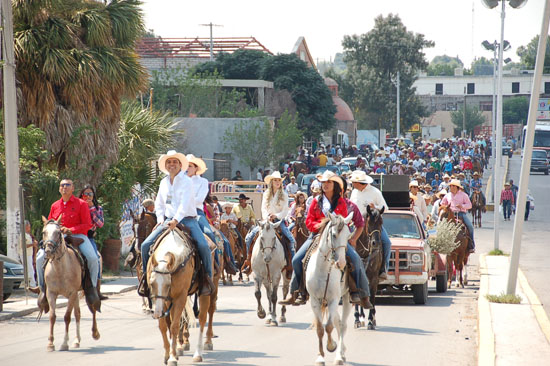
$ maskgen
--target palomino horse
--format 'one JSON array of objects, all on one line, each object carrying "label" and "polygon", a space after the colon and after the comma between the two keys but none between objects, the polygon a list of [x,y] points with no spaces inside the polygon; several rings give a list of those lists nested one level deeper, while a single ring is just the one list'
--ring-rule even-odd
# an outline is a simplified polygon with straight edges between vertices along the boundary
[{"label": "palomino horse", "polygon": [[471,211],[473,219],[473,223],[474,227],[482,227],[482,213],[485,207],[483,203],[482,197],[482,193],[479,191],[475,191],[472,195],[472,206]]},{"label": "palomino horse", "polygon": [[[316,360],[316,365],[324,365],[323,337],[325,329],[327,333],[327,351],[332,352],[337,351],[334,363],[338,365],[343,365],[345,361],[345,352],[344,337],[347,327],[347,319],[351,311],[350,296],[348,286],[341,281],[342,273],[346,265],[346,257],[345,253],[350,233],[347,225],[352,219],[353,213],[349,214],[346,218],[328,213],[328,217],[321,225],[318,247],[314,251],[311,256],[306,269],[305,279],[306,287],[310,297],[319,343],[319,354]],[[338,341],[334,342],[330,333],[336,328],[338,335]],[[342,315],[340,316],[338,305],[341,298],[343,306]]]},{"label": "palomino horse", "polygon": [[[183,355],[183,350],[189,350],[189,334],[187,328],[183,331],[184,340],[180,340],[180,347],[177,346],[180,329],[180,320],[189,295],[198,290],[198,284],[193,282],[194,273],[197,266],[194,244],[192,244],[190,237],[179,230],[175,229],[162,238],[155,250],[148,264],[147,277],[154,305],[153,317],[159,320],[159,327],[163,340],[165,353],[164,362],[171,366],[177,366],[178,355]],[[199,320],[200,328],[197,348],[194,354],[193,362],[203,362],[203,349],[212,350],[213,326],[213,316],[216,306],[219,279],[222,271],[218,270],[213,280],[215,287],[210,295],[203,295],[199,297],[200,307]],[[207,339],[203,346],[203,336],[208,314],[209,318],[208,329],[206,333]],[[168,341],[167,331],[170,327],[171,342]]]},{"label": "palomino horse", "polygon": [[[283,298],[285,298],[289,290],[289,281],[286,276],[282,276],[282,271],[286,264],[285,258],[285,254],[283,246],[276,236],[275,229],[280,226],[280,221],[275,224],[268,221],[260,223],[261,229],[253,249],[251,260],[251,264],[254,275],[255,289],[255,295],[258,305],[257,314],[260,319],[265,318],[266,313],[261,304],[261,289],[262,283],[266,290],[266,296],[268,300],[271,318],[266,320],[266,324],[274,326],[278,326],[276,315],[277,293],[281,277],[283,277]],[[286,323],[286,307],[282,305],[280,323]]]},{"label": "palomino horse", "polygon": [[[368,324],[368,330],[375,330],[376,326],[376,320],[375,316],[376,312],[375,303],[375,299],[378,288],[380,269],[383,263],[383,250],[381,237],[381,233],[383,221],[382,217],[385,207],[380,210],[371,208],[367,205],[366,224],[364,230],[357,242],[357,252],[361,257],[366,270],[367,277],[369,281],[370,297],[370,301],[374,307],[369,311]],[[363,325],[359,318],[365,318],[364,309],[359,305],[355,305],[355,321],[354,325],[357,329]]]},{"label": "palomino horse", "polygon": [[[55,347],[53,343],[54,339],[53,331],[56,319],[56,300],[59,295],[66,297],[68,301],[67,307],[64,318],[65,324],[65,335],[60,350],[64,351],[69,349],[68,343],[69,335],[69,326],[73,309],[76,323],[76,338],[73,344],[73,348],[79,348],[81,339],[80,332],[80,321],[79,292],[82,288],[82,277],[83,271],[79,260],[74,250],[67,247],[61,229],[61,216],[56,220],[48,220],[42,216],[44,225],[43,232],[43,239],[45,250],[45,257],[48,261],[45,270],[46,295],[50,309],[50,327],[49,342],[47,347],[48,351],[54,351]],[[90,306],[93,318],[92,323],[92,336],[97,341],[100,337],[97,327],[96,316],[96,311],[94,307]]]},{"label": "palomino horse", "polygon": [[[239,242],[239,239],[233,232],[229,227],[227,221],[223,220],[220,223],[220,231],[228,240],[238,268],[242,268],[241,267],[246,259],[246,253],[245,251]],[[232,275],[225,273],[222,277],[223,284],[226,285],[228,281],[231,286],[233,283]],[[241,283],[243,279],[242,272],[239,272],[238,278]],[[226,278],[228,279],[226,283]]]},{"label": "palomino horse", "polygon": [[[447,256],[448,273],[452,273],[452,264],[454,264],[456,271],[456,280],[457,282],[456,287],[460,287],[464,288],[465,283],[467,286],[467,269],[466,267],[469,255],[468,250],[469,233],[468,229],[461,220],[457,220],[454,214],[450,208],[450,206],[440,206],[439,211],[439,220],[446,219],[451,222],[455,222],[461,225],[461,229],[456,238],[456,241],[460,243],[458,247],[453,250],[450,255]],[[449,277],[448,282],[448,287],[451,288],[452,277]],[[463,276],[463,269],[464,271],[464,279]]]},{"label": "palomino horse", "polygon": [[296,210],[296,220],[295,225],[292,230],[292,234],[296,241],[296,246],[295,250],[297,252],[310,235],[309,231],[305,223],[305,207],[298,207]]}]

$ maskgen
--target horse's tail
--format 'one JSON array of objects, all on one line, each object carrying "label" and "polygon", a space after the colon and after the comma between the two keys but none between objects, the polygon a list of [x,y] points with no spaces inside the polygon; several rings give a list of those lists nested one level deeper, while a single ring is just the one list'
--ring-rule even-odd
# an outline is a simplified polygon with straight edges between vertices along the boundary
[{"label": "horse's tail", "polygon": [[196,319],[191,300],[190,299],[188,295],[186,302],[183,312],[182,316],[182,320],[186,322],[188,326],[189,329],[197,327],[196,326]]}]

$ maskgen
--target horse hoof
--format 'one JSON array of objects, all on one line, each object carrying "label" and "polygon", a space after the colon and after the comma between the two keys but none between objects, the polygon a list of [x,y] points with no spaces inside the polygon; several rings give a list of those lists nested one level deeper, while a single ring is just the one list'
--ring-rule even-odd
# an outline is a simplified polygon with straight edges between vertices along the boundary
[{"label": "horse hoof", "polygon": [[178,348],[177,351],[177,355],[179,356],[183,356],[184,354],[184,349],[182,348]]},{"label": "horse hoof", "polygon": [[271,319],[267,319],[265,322],[266,325],[270,325],[271,323]]},{"label": "horse hoof", "polygon": [[323,361],[316,361],[315,364],[317,366],[325,366],[325,362]]},{"label": "horse hoof", "polygon": [[356,321],[354,323],[354,328],[357,329],[361,327],[361,323],[362,322]]},{"label": "horse hoof", "polygon": [[55,346],[53,345],[48,345],[47,347],[47,351],[50,352],[56,351],[55,350]]},{"label": "horse hoof", "polygon": [[271,320],[271,326],[277,327],[278,326],[278,322],[275,320]]},{"label": "horse hoof", "polygon": [[327,351],[332,352],[334,352],[336,350],[337,346],[336,342],[331,342],[333,343],[327,343]]},{"label": "horse hoof", "polygon": [[177,361],[171,360],[172,361],[168,361],[167,365],[170,366],[177,366]]},{"label": "horse hoof", "polygon": [[72,346],[74,348],[80,348],[80,343],[78,342],[74,342]]},{"label": "horse hoof", "polygon": [[265,311],[262,309],[257,311],[257,315],[260,319],[264,319],[266,315]]},{"label": "horse hoof", "polygon": [[96,332],[94,332],[93,331],[92,336],[94,340],[99,340],[100,338],[100,334],[97,330]]},{"label": "horse hoof", "polygon": [[203,360],[202,356],[197,356],[193,357],[193,362],[202,362]]},{"label": "horse hoof", "polygon": [[279,318],[279,322],[282,323],[286,323],[286,317],[282,316]]},{"label": "horse hoof", "polygon": [[212,351],[213,349],[213,344],[211,343],[205,343],[204,346],[204,350],[208,351]]},{"label": "horse hoof", "polygon": [[335,359],[334,364],[335,365],[344,365],[344,360],[340,359]]},{"label": "horse hoof", "polygon": [[60,351],[68,351],[69,349],[68,345],[66,344],[62,344],[60,348]]},{"label": "horse hoof", "polygon": [[185,343],[183,346],[183,351],[189,351],[190,349],[190,345],[189,343]]},{"label": "horse hoof", "polygon": [[368,330],[374,330],[376,329],[374,324],[370,323],[368,325]]}]

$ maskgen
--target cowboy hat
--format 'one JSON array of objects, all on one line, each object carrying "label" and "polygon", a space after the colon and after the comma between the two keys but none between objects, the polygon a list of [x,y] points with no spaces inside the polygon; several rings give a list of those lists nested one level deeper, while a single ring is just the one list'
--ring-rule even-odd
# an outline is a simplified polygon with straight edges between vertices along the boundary
[{"label": "cowboy hat", "polygon": [[142,202],[142,206],[144,207],[148,207],[152,205],[154,205],[154,201],[151,199],[146,199]]},{"label": "cowboy hat", "polygon": [[477,171],[473,173],[474,176],[477,175],[479,176],[480,175],[479,172],[478,173]]},{"label": "cowboy hat", "polygon": [[245,195],[246,194],[241,193],[238,198],[239,200],[242,199],[246,200],[251,199]]},{"label": "cowboy hat", "polygon": [[307,194],[301,191],[297,191],[295,194],[295,198],[296,202],[298,200],[298,196],[304,196],[304,199],[307,200]]},{"label": "cowboy hat", "polygon": [[338,183],[341,189],[343,190],[344,183],[343,182],[342,178],[337,175],[333,172],[329,170],[326,170],[319,179],[320,183],[331,181]]},{"label": "cowboy hat", "polygon": [[233,207],[233,203],[229,202],[227,202],[222,205],[222,209],[226,210],[224,209],[227,207],[233,208],[231,207]]},{"label": "cowboy hat", "polygon": [[161,155],[161,156],[158,161],[158,167],[160,171],[169,176],[169,172],[166,168],[166,161],[171,158],[175,158],[179,160],[182,165],[181,169],[182,171],[186,171],[189,163],[185,155],[181,153],[179,153],[174,150],[170,150],[165,154]]},{"label": "cowboy hat", "polygon": [[438,197],[446,195],[448,192],[444,189],[441,190],[435,194]]},{"label": "cowboy hat", "polygon": [[417,187],[418,189],[419,185],[418,182],[415,180],[411,181],[409,184],[409,188],[412,187]]},{"label": "cowboy hat", "polygon": [[272,179],[282,179],[282,177],[279,171],[274,171],[273,173],[265,177],[264,180],[268,185]]},{"label": "cowboy hat", "polygon": [[456,179],[453,179],[449,184],[449,186],[456,186],[460,188],[460,189],[464,189],[463,188],[461,184],[460,180]]},{"label": "cowboy hat", "polygon": [[205,173],[208,168],[206,167],[206,163],[201,159],[196,157],[192,154],[187,154],[186,158],[187,158],[188,161],[196,166],[197,166],[197,170],[195,174],[197,175],[201,175]]},{"label": "cowboy hat", "polygon": [[373,178],[368,175],[363,171],[359,170],[356,170],[351,173],[350,181],[353,183],[371,184],[374,181]]},{"label": "cowboy hat", "polygon": [[446,173],[443,177],[443,179],[447,179],[446,178],[450,179],[451,177],[447,174]]},{"label": "cowboy hat", "polygon": [[314,192],[320,192],[321,190],[321,183],[317,180],[316,180],[312,182],[311,187],[311,191]]}]

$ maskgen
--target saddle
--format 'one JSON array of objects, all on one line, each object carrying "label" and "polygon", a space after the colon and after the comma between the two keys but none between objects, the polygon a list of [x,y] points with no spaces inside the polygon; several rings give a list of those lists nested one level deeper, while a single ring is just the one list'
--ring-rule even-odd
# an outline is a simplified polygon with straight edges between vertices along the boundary
[{"label": "saddle", "polygon": [[280,227],[276,228],[275,233],[277,238],[281,243],[283,247],[285,255],[286,262],[286,266],[285,269],[287,269],[286,274],[287,278],[290,279],[292,274],[292,256],[290,248],[290,242],[288,238],[284,235],[283,235],[282,231]]}]

